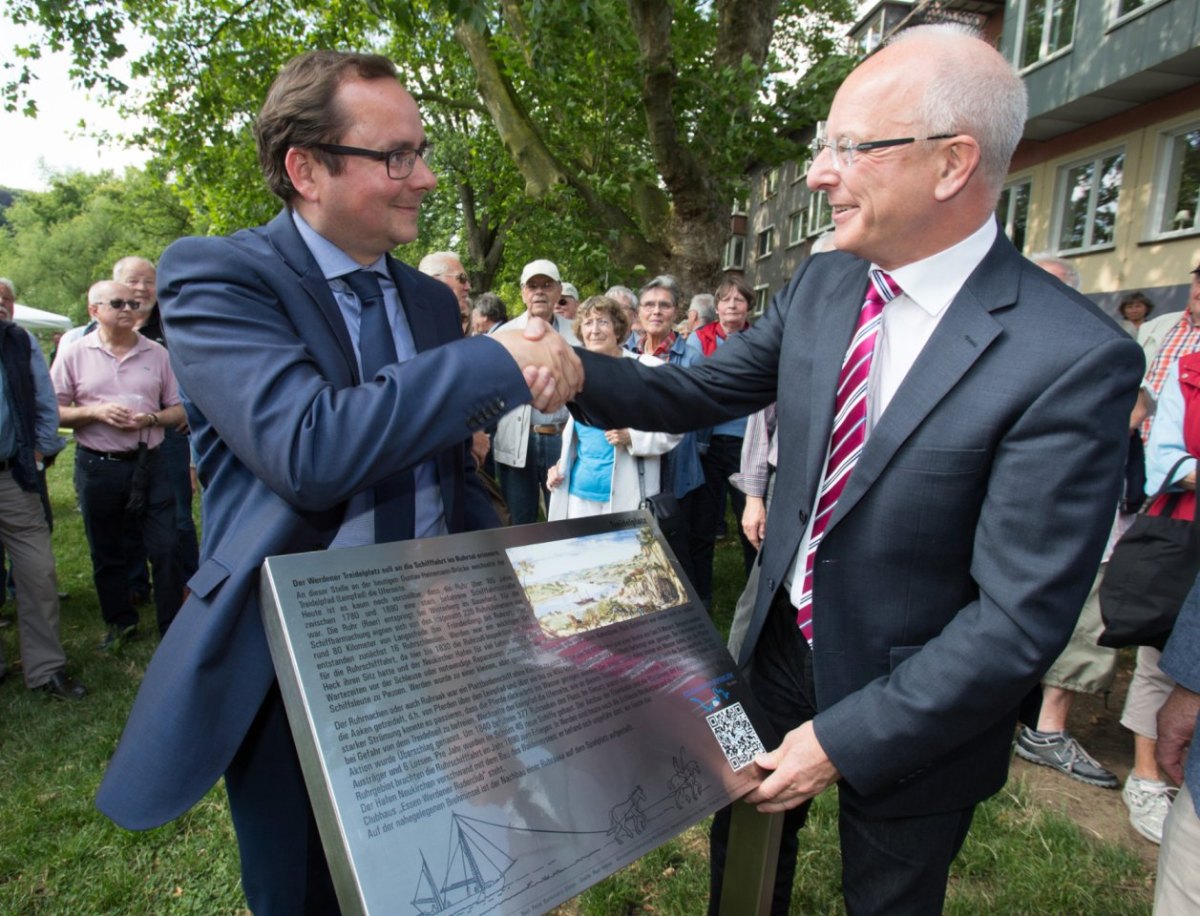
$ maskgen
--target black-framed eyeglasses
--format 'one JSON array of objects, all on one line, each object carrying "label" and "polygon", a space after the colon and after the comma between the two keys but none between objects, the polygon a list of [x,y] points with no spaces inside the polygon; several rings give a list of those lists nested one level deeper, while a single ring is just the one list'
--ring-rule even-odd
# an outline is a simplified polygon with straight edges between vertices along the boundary
[{"label": "black-framed eyeglasses", "polygon": [[433,146],[427,141],[416,148],[405,147],[384,151],[334,144],[323,143],[315,144],[315,148],[338,155],[346,155],[363,157],[385,162],[388,176],[394,180],[402,180],[411,176],[418,156],[428,165]]},{"label": "black-framed eyeglasses", "polygon": [[136,300],[115,298],[104,302],[91,303],[94,305],[106,305],[115,310],[120,310],[127,308],[135,311],[140,309],[140,304]]},{"label": "black-framed eyeglasses", "polygon": [[853,142],[844,137],[833,141],[822,137],[815,137],[811,142],[810,148],[814,161],[825,148],[831,151],[835,168],[849,168],[853,166],[855,154],[880,149],[900,146],[922,141],[928,141],[953,138],[957,133],[947,133],[936,135],[857,142]]}]

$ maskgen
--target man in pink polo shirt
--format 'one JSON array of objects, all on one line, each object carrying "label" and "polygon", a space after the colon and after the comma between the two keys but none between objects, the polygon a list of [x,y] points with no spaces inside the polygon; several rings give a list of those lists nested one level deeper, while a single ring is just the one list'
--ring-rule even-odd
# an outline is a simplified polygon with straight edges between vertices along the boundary
[{"label": "man in pink polo shirt", "polygon": [[158,451],[166,428],[183,422],[184,412],[165,348],[136,332],[137,303],[129,286],[113,281],[100,281],[88,290],[88,312],[97,322],[96,331],[69,344],[57,357],[51,372],[63,427],[75,429],[76,444],[75,483],[92,560],[94,581],[107,629],[103,644],[106,649],[137,634],[138,615],[131,603],[125,572],[124,533],[127,525],[139,525],[150,561],[158,627],[163,634],[182,603],[182,580],[175,552],[176,527],[174,497]]}]

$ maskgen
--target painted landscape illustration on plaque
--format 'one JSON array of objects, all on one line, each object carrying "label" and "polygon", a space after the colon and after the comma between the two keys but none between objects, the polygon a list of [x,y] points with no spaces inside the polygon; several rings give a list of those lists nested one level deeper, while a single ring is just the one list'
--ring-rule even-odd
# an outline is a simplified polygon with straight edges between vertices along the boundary
[{"label": "painted landscape illustration on plaque", "polygon": [[683,604],[688,600],[686,591],[653,531],[644,525],[633,528],[507,549],[506,553],[542,629],[548,636],[559,637],[573,635]]}]

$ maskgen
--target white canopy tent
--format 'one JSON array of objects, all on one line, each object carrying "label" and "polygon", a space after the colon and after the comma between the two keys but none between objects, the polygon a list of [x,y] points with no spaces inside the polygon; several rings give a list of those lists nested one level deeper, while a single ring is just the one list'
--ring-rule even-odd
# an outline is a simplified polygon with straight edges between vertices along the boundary
[{"label": "white canopy tent", "polygon": [[67,317],[18,303],[16,303],[13,317],[15,322],[31,331],[64,331],[72,328],[72,321]]}]

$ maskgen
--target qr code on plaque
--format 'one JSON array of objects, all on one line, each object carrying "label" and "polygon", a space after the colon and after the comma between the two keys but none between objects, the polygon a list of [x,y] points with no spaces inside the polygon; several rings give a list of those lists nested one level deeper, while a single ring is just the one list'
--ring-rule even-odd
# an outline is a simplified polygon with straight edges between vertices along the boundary
[{"label": "qr code on plaque", "polygon": [[707,716],[706,719],[731,767],[736,772],[752,762],[754,756],[766,750],[753,727],[751,722],[740,703],[734,703]]}]

